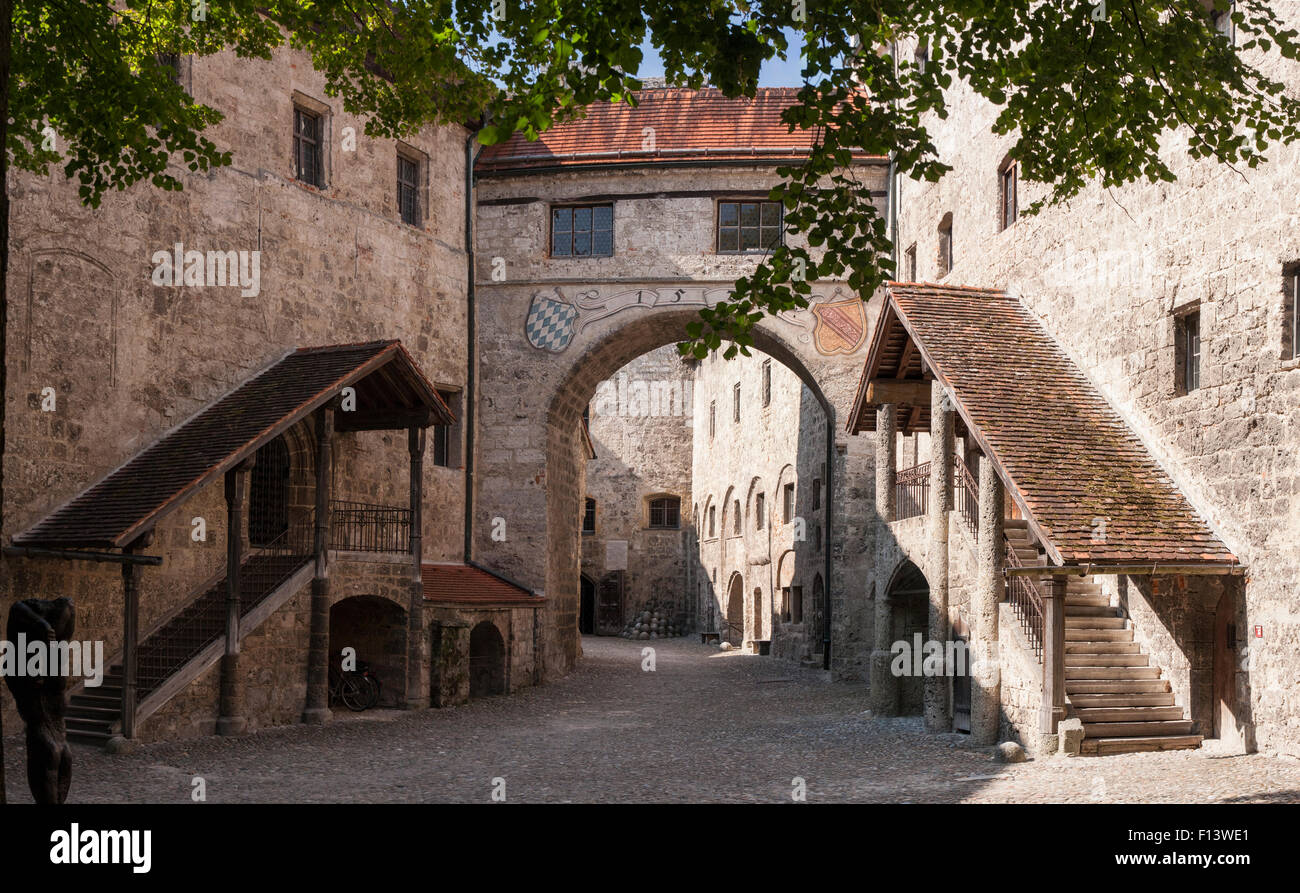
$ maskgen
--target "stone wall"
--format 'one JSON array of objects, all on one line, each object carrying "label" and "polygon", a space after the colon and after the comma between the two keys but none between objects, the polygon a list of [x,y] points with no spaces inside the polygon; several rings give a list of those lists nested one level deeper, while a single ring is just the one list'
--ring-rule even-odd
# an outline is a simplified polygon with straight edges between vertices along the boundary
[{"label": "stone wall", "polygon": [[[902,182],[899,191],[899,253],[916,243],[919,279],[937,279],[938,222],[952,213],[956,263],[944,283],[1004,288],[1021,298],[1122,415],[1248,570],[1241,629],[1263,628],[1262,641],[1251,638],[1248,672],[1241,673],[1241,709],[1250,716],[1260,749],[1300,755],[1300,700],[1295,699],[1295,667],[1300,660],[1300,622],[1294,585],[1300,570],[1300,363],[1285,346],[1287,279],[1300,255],[1294,196],[1300,163],[1300,146],[1273,148],[1270,162],[1245,174],[1190,157],[1184,132],[1167,139],[1161,151],[1179,181],[1104,190],[1095,184],[1069,203],[1020,220],[1000,232],[998,169],[1011,142],[988,131],[996,111],[961,86],[952,88],[947,120],[930,119],[942,159],[955,167],[937,183]],[[1201,387],[1183,395],[1177,388],[1175,322],[1179,313],[1200,310]],[[1262,63],[1268,73],[1292,85],[1300,82],[1300,67],[1274,59]],[[1043,187],[1021,183],[1021,208],[1043,194]],[[1177,650],[1187,653],[1198,646],[1180,638]],[[1296,25],[1296,10],[1277,10]]]}]

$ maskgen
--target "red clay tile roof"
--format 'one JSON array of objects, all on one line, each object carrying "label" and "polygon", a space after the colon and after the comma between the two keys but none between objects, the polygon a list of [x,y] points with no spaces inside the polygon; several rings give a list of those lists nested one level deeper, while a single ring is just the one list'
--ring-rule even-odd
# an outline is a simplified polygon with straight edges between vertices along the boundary
[{"label": "red clay tile roof", "polygon": [[[1185,498],[1114,409],[1021,302],[999,291],[910,283],[890,283],[850,426],[855,433],[874,428],[874,408],[864,401],[866,379],[896,376],[900,339],[911,339],[929,371],[945,385],[967,427],[998,469],[1009,490],[1043,538],[1055,563],[1235,563],[1235,558]],[[1105,519],[1104,542],[1094,541],[1096,517]]]},{"label": "red clay tile roof", "polygon": [[520,586],[476,566],[457,563],[440,563],[424,562],[421,568],[424,593],[426,601],[472,606],[494,606],[503,605],[536,606],[544,603],[545,599]]},{"label": "red clay tile roof", "polygon": [[451,422],[452,415],[399,341],[378,342],[297,349],[197,414],[14,539],[14,544],[31,546],[116,548],[130,544],[195,492],[249,456],[267,442],[350,386],[356,389],[357,411],[336,415],[339,427],[368,427],[382,413],[410,410],[426,413],[429,421]]},{"label": "red clay tile roof", "polygon": [[[709,159],[775,165],[796,162],[806,157],[814,142],[814,131],[792,131],[781,119],[782,111],[797,103],[797,88],[760,88],[755,97],[728,98],[716,89],[655,88],[640,91],[636,108],[626,103],[596,103],[586,109],[584,118],[554,125],[531,142],[518,132],[505,142],[483,148],[475,166],[479,174],[553,167],[627,163],[658,164]],[[654,129],[654,151],[644,149],[646,127]],[[860,159],[872,157],[862,153]]]}]

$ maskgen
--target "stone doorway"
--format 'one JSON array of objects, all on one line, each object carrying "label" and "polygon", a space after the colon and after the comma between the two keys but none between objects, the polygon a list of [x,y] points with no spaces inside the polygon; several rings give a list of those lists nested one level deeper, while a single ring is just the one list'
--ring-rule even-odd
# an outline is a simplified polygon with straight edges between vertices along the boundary
[{"label": "stone doorway", "polygon": [[[929,583],[918,567],[908,560],[896,572],[887,594],[890,605],[893,641],[905,643],[909,655],[929,639]],[[924,711],[924,676],[909,672],[897,677],[899,715],[922,715]]]},{"label": "stone doorway", "polygon": [[745,623],[744,612],[744,587],[743,578],[737,573],[732,576],[729,588],[726,616],[725,640],[736,646],[743,644]]},{"label": "stone doorway", "polygon": [[595,633],[596,593],[595,583],[583,573],[581,580],[579,630],[582,635],[590,635]]},{"label": "stone doorway", "polygon": [[407,646],[407,623],[405,610],[393,602],[381,597],[366,595],[346,598],[334,604],[330,610],[329,633],[330,665],[338,668],[345,648],[354,650],[357,671],[367,664],[381,683],[380,706],[400,706],[404,695]]},{"label": "stone doorway", "polygon": [[505,652],[504,639],[494,623],[483,620],[471,630],[469,663],[470,669],[470,698],[476,698],[506,693]]}]

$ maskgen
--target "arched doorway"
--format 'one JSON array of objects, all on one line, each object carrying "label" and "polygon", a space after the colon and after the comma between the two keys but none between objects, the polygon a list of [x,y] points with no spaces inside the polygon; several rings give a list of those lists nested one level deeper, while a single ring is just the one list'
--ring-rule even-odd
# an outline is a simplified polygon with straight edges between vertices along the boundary
[{"label": "arched doorway", "polygon": [[506,693],[505,665],[505,645],[501,634],[494,623],[487,621],[482,621],[472,629],[470,637],[470,697],[475,698]]},{"label": "arched doorway", "polygon": [[742,575],[738,573],[732,575],[729,587],[726,618],[727,624],[724,639],[734,645],[742,645],[744,638],[744,587]]},{"label": "arched doorway", "polygon": [[288,448],[283,437],[277,437],[259,448],[256,454],[255,463],[249,475],[250,483],[248,510],[248,533],[250,545],[265,547],[287,531],[289,522],[289,497],[291,462]]},{"label": "arched doorway", "polygon": [[592,635],[595,631],[596,586],[590,578],[583,574],[581,578],[581,598],[580,607],[579,630],[583,635]]},{"label": "arched doorway", "polygon": [[381,684],[380,706],[400,706],[404,694],[407,647],[407,623],[405,610],[390,600],[378,596],[362,595],[343,599],[331,606],[329,624],[329,652],[331,666],[337,667],[344,655],[344,649],[351,649],[357,662],[355,669],[359,670],[367,664]]},{"label": "arched doorway", "polygon": [[[906,643],[909,655],[929,639],[929,585],[924,575],[914,563],[906,560],[895,572],[886,593],[890,608],[892,641]],[[924,711],[924,677],[911,673],[898,676],[898,699],[897,712],[902,715],[922,715]]]}]

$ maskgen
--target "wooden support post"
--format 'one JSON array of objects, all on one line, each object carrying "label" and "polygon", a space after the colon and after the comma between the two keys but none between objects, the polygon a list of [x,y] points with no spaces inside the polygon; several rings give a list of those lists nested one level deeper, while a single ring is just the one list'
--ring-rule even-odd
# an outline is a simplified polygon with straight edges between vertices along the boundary
[{"label": "wooden support post", "polygon": [[[139,606],[142,566],[134,563],[122,564],[122,573],[124,597],[123,626],[123,680],[121,696],[121,726],[120,737],[128,741],[134,739],[136,730],[138,671]],[[146,533],[127,546],[125,552],[136,553],[148,547],[152,540],[152,533]],[[123,745],[113,749],[124,749]]]},{"label": "wooden support post", "polygon": [[1000,722],[999,605],[1005,593],[1005,585],[1002,573],[1005,553],[1004,532],[1004,490],[992,461],[981,455],[979,465],[977,567],[972,613],[974,622],[974,651],[970,669],[972,676],[972,700],[971,743],[988,746],[997,742]]},{"label": "wooden support post", "polygon": [[316,412],[315,421],[317,441],[315,494],[315,537],[314,542],[315,566],[311,592],[307,692],[302,722],[312,724],[325,724],[331,717],[328,700],[329,632],[329,599],[328,554],[330,535],[330,497],[334,408],[323,407]]},{"label": "wooden support post", "polygon": [[408,651],[405,706],[410,710],[429,706],[429,673],[426,666],[423,622],[422,543],[423,456],[425,450],[426,428],[414,425],[408,428],[408,448],[410,459],[410,496],[411,518],[410,546],[411,552],[411,591],[408,618]]},{"label": "wooden support post", "polygon": [[1064,605],[1067,588],[1067,576],[1058,574],[1047,579],[1043,588],[1044,633],[1043,652],[1043,679],[1042,698],[1039,717],[1039,731],[1046,735],[1056,735],[1058,723],[1065,717],[1065,683],[1064,652],[1065,648]]},{"label": "wooden support post", "polygon": [[225,495],[227,507],[226,642],[220,670],[220,709],[216,730],[218,735],[237,735],[244,731],[247,723],[243,713],[243,688],[239,668],[241,597],[240,589],[243,551],[245,499],[248,471],[253,462],[245,461],[225,474]]},{"label": "wooden support post", "polygon": [[[942,384],[936,380],[931,383],[931,443],[929,511],[929,543],[930,555],[928,579],[930,592],[929,640],[945,648],[949,637],[948,515],[952,505],[951,481],[954,458],[954,410]],[[946,674],[926,676],[924,686],[924,711],[926,728],[931,731],[952,732],[951,697],[951,678]]]}]

